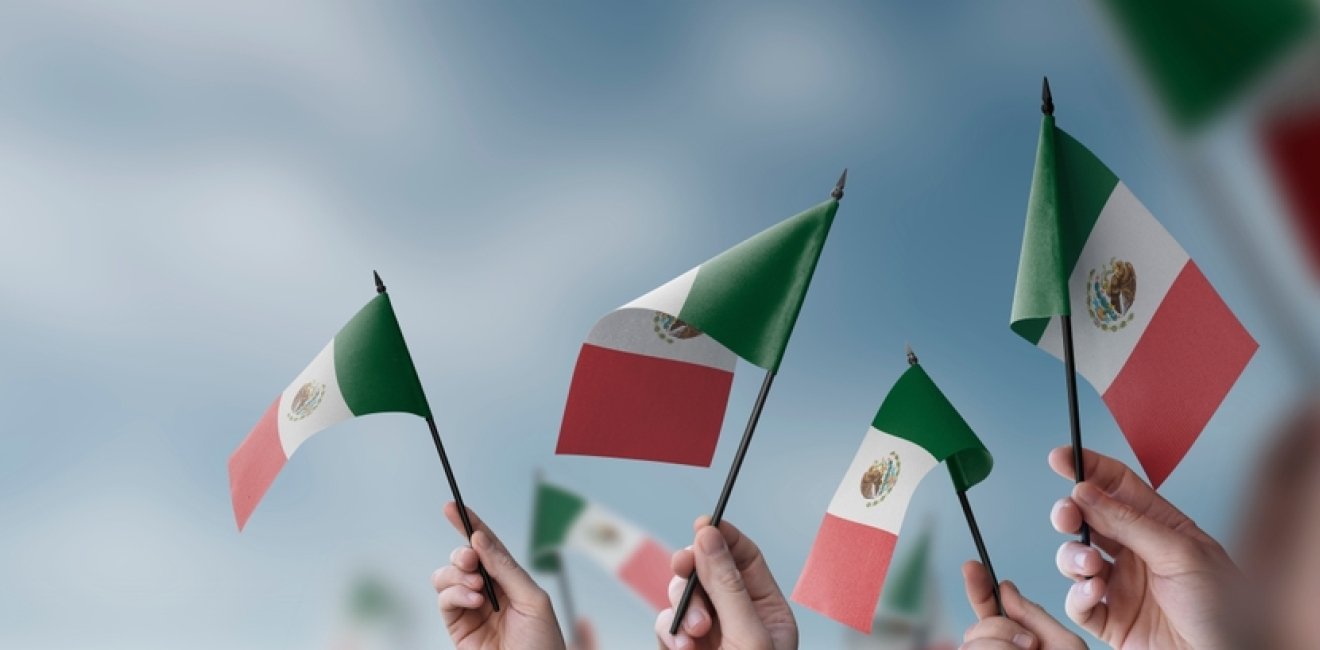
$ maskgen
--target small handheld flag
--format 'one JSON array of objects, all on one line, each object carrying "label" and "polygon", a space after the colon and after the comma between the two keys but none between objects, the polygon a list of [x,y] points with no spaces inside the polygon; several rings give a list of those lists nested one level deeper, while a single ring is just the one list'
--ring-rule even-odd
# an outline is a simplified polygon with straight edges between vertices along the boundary
[{"label": "small handheld flag", "polygon": [[[941,462],[946,464],[959,497],[990,474],[993,462],[990,453],[910,353],[912,363],[886,396],[828,507],[810,553],[791,597],[794,601],[860,631],[869,632],[909,502],[922,479]],[[973,531],[979,550],[984,551],[977,532]]]},{"label": "small handheld flag", "polygon": [[[537,480],[531,545],[532,569],[557,572],[566,585],[561,550],[568,548],[581,553],[615,576],[658,612],[668,606],[668,586],[673,575],[669,565],[671,551],[639,528],[605,508],[561,487]],[[570,630],[574,622],[570,615]]]},{"label": "small handheld flag", "polygon": [[[412,413],[426,420],[469,539],[473,529],[419,379],[381,277],[373,272],[377,295],[352,318],[275,401],[229,459],[228,463],[232,503],[240,532],[292,453],[311,436],[344,420],[373,413],[394,412]],[[483,566],[478,565],[492,609],[500,611],[492,583]]]},{"label": "small handheld flag", "polygon": [[1074,368],[1098,390],[1127,438],[1152,485],[1159,486],[1187,452],[1259,346],[1211,286],[1197,265],[1110,169],[1073,137],[1055,126],[1048,81],[1044,88],[1046,102],[1012,307],[1011,328],[1023,338],[1065,360],[1077,479],[1083,480]]}]

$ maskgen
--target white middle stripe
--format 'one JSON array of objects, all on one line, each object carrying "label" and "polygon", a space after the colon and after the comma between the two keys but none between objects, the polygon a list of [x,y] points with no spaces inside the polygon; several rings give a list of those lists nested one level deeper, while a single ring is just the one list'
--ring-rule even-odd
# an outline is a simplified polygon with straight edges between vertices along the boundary
[{"label": "white middle stripe", "polygon": [[[277,418],[280,441],[286,457],[290,457],[307,438],[323,429],[354,416],[342,396],[337,380],[334,359],[334,340],[327,345],[283,392],[278,409]],[[311,383],[313,393],[320,392],[319,402],[302,417],[292,411],[296,395],[303,387]]]},{"label": "white middle stripe", "polygon": [[[829,505],[828,512],[835,516],[871,527],[883,529],[895,534],[899,531],[910,501],[918,484],[938,463],[926,449],[905,439],[894,436],[870,427],[857,453]],[[876,461],[884,462],[891,458],[891,453],[897,456],[900,468],[892,490],[881,500],[864,496],[862,490],[863,477]]]},{"label": "white middle stripe", "polygon": [[589,503],[571,526],[565,540],[565,545],[575,549],[591,557],[609,571],[617,574],[620,568],[638,548],[645,539],[645,534],[598,505]]}]

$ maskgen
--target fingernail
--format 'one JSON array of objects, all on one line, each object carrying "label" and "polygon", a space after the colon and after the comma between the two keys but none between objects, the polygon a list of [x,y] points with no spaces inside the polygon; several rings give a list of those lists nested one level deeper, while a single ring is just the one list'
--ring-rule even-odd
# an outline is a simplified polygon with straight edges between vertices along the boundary
[{"label": "fingernail", "polygon": [[1088,579],[1081,585],[1081,592],[1088,597],[1093,595],[1095,591],[1095,585],[1094,580]]},{"label": "fingernail", "polygon": [[478,594],[474,593],[469,593],[464,598],[465,602],[471,605],[476,605],[480,598]]},{"label": "fingernail", "polygon": [[1073,557],[1073,564],[1078,569],[1085,569],[1088,556],[1088,551],[1077,551]]},{"label": "fingernail", "polygon": [[1031,636],[1025,633],[1018,633],[1013,637],[1012,641],[1015,646],[1025,649],[1030,649],[1032,646],[1033,640]]},{"label": "fingernail", "polygon": [[681,633],[674,637],[674,647],[680,650],[684,650],[693,647],[692,639],[685,634]]},{"label": "fingernail", "polygon": [[689,609],[684,620],[684,627],[693,631],[702,620],[704,614],[698,609]]},{"label": "fingernail", "polygon": [[1074,490],[1074,496],[1076,500],[1088,505],[1095,505],[1098,501],[1100,497],[1100,491],[1093,486],[1087,483],[1079,483]]},{"label": "fingernail", "polygon": [[697,541],[703,551],[709,554],[719,552],[723,546],[723,540],[720,534],[717,532],[713,534],[700,535]]}]

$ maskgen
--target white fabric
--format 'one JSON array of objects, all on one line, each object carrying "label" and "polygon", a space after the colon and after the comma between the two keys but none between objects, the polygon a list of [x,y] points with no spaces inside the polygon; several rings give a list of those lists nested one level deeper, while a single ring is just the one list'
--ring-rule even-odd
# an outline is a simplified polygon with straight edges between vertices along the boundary
[{"label": "white fabric", "polygon": [[[306,439],[323,429],[354,416],[343,397],[337,381],[334,359],[334,341],[332,340],[283,392],[277,414],[277,418],[280,441],[286,457],[290,457]],[[294,419],[290,409],[295,397],[301,388],[311,381],[324,387],[324,391],[317,406],[301,419]]]},{"label": "white fabric", "polygon": [[[828,508],[828,512],[832,515],[874,528],[882,529],[897,535],[911,499],[922,478],[938,464],[932,454],[919,445],[870,427],[858,452],[852,461]],[[870,506],[862,491],[862,478],[873,463],[888,458],[891,452],[897,454],[901,468],[891,492],[880,502]]]}]

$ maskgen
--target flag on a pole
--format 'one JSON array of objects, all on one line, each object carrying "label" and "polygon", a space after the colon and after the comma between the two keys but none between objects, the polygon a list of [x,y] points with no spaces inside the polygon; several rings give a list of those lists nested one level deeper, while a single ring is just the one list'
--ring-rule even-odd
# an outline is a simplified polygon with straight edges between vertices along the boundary
[{"label": "flag on a pole", "polygon": [[343,420],[372,413],[403,412],[428,417],[430,413],[421,385],[387,294],[381,292],[352,318],[273,403],[231,457],[228,463],[232,503],[240,531],[288,458],[313,434]]},{"label": "flag on a pole", "polygon": [[1046,115],[1042,125],[1011,316],[1011,328],[1022,337],[1060,358],[1064,358],[1059,315],[1073,315],[1076,367],[1104,398],[1152,484],[1158,487],[1186,453],[1259,347],[1188,255],[1132,193],[1094,154],[1054,124],[1054,117]]},{"label": "flag on a pole", "polygon": [[1222,109],[1231,103],[1315,27],[1316,12],[1313,0],[1162,0],[1104,0],[1103,4],[1114,18],[1120,32],[1165,108],[1181,129],[1194,130],[1209,121]]},{"label": "flag on a pole", "polygon": [[671,551],[638,528],[603,507],[561,487],[542,482],[538,484],[535,500],[531,550],[532,568],[551,572],[560,569],[560,549],[570,548],[584,554],[627,585],[657,611],[669,607],[668,586],[673,575],[670,565]]},{"label": "flag on a pole", "polygon": [[879,609],[874,618],[872,631],[868,636],[849,630],[846,645],[849,650],[931,650],[957,647],[950,637],[939,600],[938,587],[931,565],[932,543],[931,525],[925,525],[905,556],[899,556],[881,595]]},{"label": "flag on a pole", "polygon": [[900,377],[883,402],[830,503],[792,597],[794,601],[863,632],[869,632],[907,507],[921,479],[946,459],[956,489],[963,492],[986,478],[993,464],[989,452],[920,365],[913,365]]},{"label": "flag on a pole", "polygon": [[600,319],[581,348],[568,397],[556,453],[627,458],[710,466],[722,424],[737,356],[771,372],[778,368],[838,206],[834,198],[779,223]]}]

